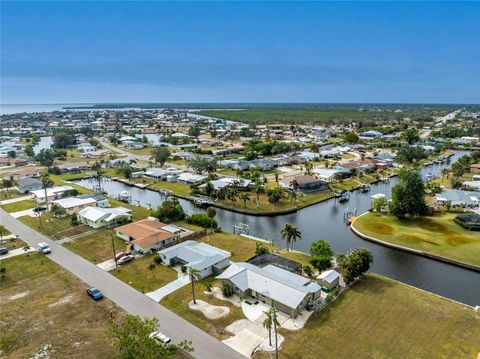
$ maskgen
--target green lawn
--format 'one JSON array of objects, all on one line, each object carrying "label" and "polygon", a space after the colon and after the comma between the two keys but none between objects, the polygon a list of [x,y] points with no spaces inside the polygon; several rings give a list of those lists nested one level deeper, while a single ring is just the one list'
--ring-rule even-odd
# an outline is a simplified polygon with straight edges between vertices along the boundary
[{"label": "green lawn", "polygon": [[75,253],[92,262],[97,264],[113,258],[112,237],[113,234],[114,243],[116,252],[125,251],[127,246],[125,241],[117,237],[112,229],[102,229],[78,238],[77,238],[72,242],[65,243],[64,246]]},{"label": "green lawn", "polygon": [[91,230],[91,228],[85,225],[74,228],[71,225],[71,218],[69,217],[58,218],[51,215],[51,220],[47,222],[48,218],[48,214],[46,212],[42,212],[40,219],[37,217],[24,216],[19,218],[18,219],[25,224],[35,230],[53,239],[60,239],[67,236],[72,236],[80,234]]},{"label": "green lawn", "polygon": [[33,208],[38,204],[33,200],[25,200],[23,201],[15,202],[7,204],[5,204],[1,206],[6,212],[10,213],[17,212]]},{"label": "green lawn", "polygon": [[148,292],[153,291],[177,279],[177,272],[173,269],[159,264],[155,264],[155,268],[151,270],[148,268],[149,264],[154,263],[154,255],[147,255],[128,263],[120,266],[118,270],[113,270],[111,273],[116,277],[140,291]]},{"label": "green lawn", "polygon": [[0,247],[5,248],[9,249],[7,250],[12,250],[20,248],[23,248],[28,245],[20,239],[15,237],[13,238],[5,239],[4,237],[3,242],[0,243]]},{"label": "green lawn", "polygon": [[[302,331],[294,332],[281,329],[280,333],[286,337],[280,354],[280,358],[302,358],[307,359],[326,358],[388,359],[431,358],[441,359],[460,358],[476,358],[480,350],[480,325],[480,313],[475,313],[474,310],[382,277],[369,275],[342,294],[340,298],[319,313],[312,316]],[[254,358],[272,358],[264,353],[257,353]]]},{"label": "green lawn", "polygon": [[480,266],[480,236],[478,232],[470,231],[464,229],[453,221],[455,214],[445,214],[426,217],[419,219],[407,219],[401,220],[396,217],[373,213],[369,213],[358,218],[353,224],[355,228],[364,234],[387,242],[411,248],[474,265]]},{"label": "green lawn", "polygon": [[122,312],[117,308],[106,298],[99,302],[93,302],[85,293],[87,285],[81,282],[74,276],[51,261],[46,257],[37,253],[30,253],[1,261],[1,267],[6,268],[6,277],[0,280],[2,308],[2,319],[0,323],[0,347],[4,358],[29,358],[46,344],[51,344],[54,351],[50,356],[57,358],[112,358],[112,347],[105,335],[110,313],[121,316]]},{"label": "green lawn", "polygon": [[163,298],[160,303],[204,331],[220,340],[228,338],[230,334],[226,332],[224,328],[237,320],[245,318],[241,309],[228,302],[216,298],[212,295],[204,294],[206,281],[212,281],[214,286],[220,286],[219,282],[209,278],[196,282],[195,287],[196,298],[217,306],[224,306],[229,307],[230,313],[224,317],[214,320],[206,318],[201,311],[192,310],[188,307],[188,303],[193,300],[192,297],[191,284],[187,285],[172,293]]}]

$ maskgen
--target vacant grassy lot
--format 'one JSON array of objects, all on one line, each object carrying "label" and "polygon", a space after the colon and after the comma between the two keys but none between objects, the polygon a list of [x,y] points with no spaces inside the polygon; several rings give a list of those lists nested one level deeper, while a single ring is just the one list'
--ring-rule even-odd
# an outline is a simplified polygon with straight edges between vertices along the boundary
[{"label": "vacant grassy lot", "polygon": [[53,239],[60,239],[64,237],[73,236],[92,230],[91,228],[85,225],[82,225],[74,229],[71,225],[71,217],[56,218],[52,214],[50,221],[47,222],[48,218],[48,214],[46,212],[42,212],[40,219],[37,217],[24,216],[19,218],[19,220],[28,226],[37,231]]},{"label": "vacant grassy lot", "polygon": [[480,236],[478,232],[470,231],[464,229],[453,221],[455,214],[446,214],[438,215],[416,219],[407,219],[401,220],[396,217],[373,213],[368,213],[355,221],[353,225],[358,230],[364,234],[384,241],[403,246],[427,252],[444,257],[475,265],[480,267]]},{"label": "vacant grassy lot", "polygon": [[[336,301],[321,312],[312,316],[303,330],[296,332],[279,330],[287,338],[279,356],[283,358],[366,358],[388,359],[425,358],[447,359],[454,358],[476,358],[480,350],[480,313],[476,313],[472,309],[406,286],[388,279],[372,275],[368,275],[360,282],[347,291]],[[253,358],[271,358],[265,354],[257,354]]]},{"label": "vacant grassy lot", "polygon": [[17,212],[29,209],[36,207],[37,203],[33,200],[26,200],[22,201],[16,202],[5,204],[1,206],[6,212],[11,213]]},{"label": "vacant grassy lot", "polygon": [[311,109],[299,108],[255,108],[239,111],[217,110],[208,110],[200,111],[199,114],[235,121],[258,124],[270,123],[293,124],[321,124],[340,123],[352,121],[371,120],[385,120],[395,118],[401,118],[402,115],[389,112],[377,113],[356,111],[356,108],[346,108],[334,108],[330,109],[324,108]]},{"label": "vacant grassy lot", "polygon": [[3,242],[0,243],[0,247],[5,248],[9,249],[7,250],[12,250],[20,248],[23,248],[27,246],[27,244],[20,239],[19,239],[15,237],[6,239],[4,234],[4,237]]},{"label": "vacant grassy lot", "polygon": [[116,252],[125,251],[127,246],[125,241],[117,237],[112,229],[101,229],[75,239],[71,242],[64,243],[65,247],[86,259],[96,264],[103,262],[109,259],[113,258],[112,237],[113,236],[114,243]]},{"label": "vacant grassy lot", "polygon": [[192,296],[191,285],[189,284],[170,294],[161,300],[160,303],[185,319],[211,335],[221,340],[225,339],[231,335],[225,331],[225,327],[237,320],[245,318],[241,308],[235,306],[229,302],[218,299],[211,295],[205,294],[205,283],[210,280],[214,286],[220,286],[219,282],[211,279],[204,279],[196,282],[195,287],[196,298],[217,306],[225,306],[229,307],[230,311],[228,315],[222,318],[214,320],[206,318],[200,311],[192,310],[188,307],[188,303],[193,300]]},{"label": "vacant grassy lot", "polygon": [[55,352],[51,354],[51,358],[112,358],[112,348],[104,335],[111,312],[122,314],[107,298],[97,303],[90,299],[85,293],[86,285],[44,256],[36,253],[32,253],[3,260],[1,266],[6,268],[6,277],[0,280],[1,289],[0,298],[2,318],[0,322],[0,347],[2,351],[2,357],[15,358],[29,358],[42,347],[50,343]]},{"label": "vacant grassy lot", "polygon": [[113,270],[111,273],[118,278],[138,290],[148,292],[156,290],[174,280],[177,279],[177,272],[173,269],[163,265],[155,264],[155,268],[149,269],[150,264],[154,263],[154,255],[148,255],[118,267],[120,270]]}]

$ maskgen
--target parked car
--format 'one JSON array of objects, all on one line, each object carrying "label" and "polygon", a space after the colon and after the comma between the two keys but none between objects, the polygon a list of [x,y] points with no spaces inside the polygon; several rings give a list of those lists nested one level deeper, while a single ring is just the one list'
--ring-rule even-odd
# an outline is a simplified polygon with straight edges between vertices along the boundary
[{"label": "parked car", "polygon": [[123,251],[125,252],[120,252],[115,255],[114,260],[118,261],[120,259],[125,256],[130,255],[131,255],[131,252],[129,251]]},{"label": "parked car", "polygon": [[117,264],[121,265],[129,262],[133,260],[134,260],[134,256],[132,255],[126,255],[122,257],[117,261]]},{"label": "parked car", "polygon": [[0,255],[4,255],[8,253],[9,252],[7,248],[2,247],[1,249],[0,247]]},{"label": "parked car", "polygon": [[149,336],[149,338],[159,342],[163,344],[169,344],[171,341],[171,339],[165,335],[159,332],[155,331],[156,332],[152,332]]},{"label": "parked car", "polygon": [[34,208],[33,211],[33,212],[38,213],[44,211],[46,211],[47,208],[44,206],[38,206]]},{"label": "parked car", "polygon": [[39,244],[38,242],[38,247],[40,252],[44,254],[48,254],[51,253],[51,250],[48,244],[44,242],[40,242]]},{"label": "parked car", "polygon": [[86,290],[88,295],[95,300],[99,300],[103,298],[103,296],[102,292],[94,287],[91,287]]}]

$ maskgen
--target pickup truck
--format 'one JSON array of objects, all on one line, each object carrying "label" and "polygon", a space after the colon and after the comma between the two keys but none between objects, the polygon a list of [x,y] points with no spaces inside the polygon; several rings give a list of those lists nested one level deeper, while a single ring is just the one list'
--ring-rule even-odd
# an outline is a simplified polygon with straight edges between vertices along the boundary
[{"label": "pickup truck", "polygon": [[39,251],[44,254],[48,254],[51,253],[51,250],[47,243],[43,242],[40,242],[38,245]]}]

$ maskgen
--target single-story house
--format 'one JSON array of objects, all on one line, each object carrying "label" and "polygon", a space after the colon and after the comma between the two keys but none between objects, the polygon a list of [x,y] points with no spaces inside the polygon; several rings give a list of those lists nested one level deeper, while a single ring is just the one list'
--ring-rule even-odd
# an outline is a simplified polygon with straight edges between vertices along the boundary
[{"label": "single-story house", "polygon": [[470,165],[470,171],[474,173],[480,172],[480,163],[478,163]]},{"label": "single-story house", "polygon": [[[73,190],[73,187],[69,186],[56,186],[51,188],[47,188],[47,198],[49,201],[59,199],[64,193],[64,192]],[[38,203],[45,202],[45,191],[44,189],[40,189],[38,190],[34,190],[29,192],[34,196],[34,198]]]},{"label": "single-story house", "polygon": [[42,189],[42,182],[38,179],[30,177],[22,177],[24,178],[20,178],[17,182],[17,189],[19,193],[27,193],[31,191]]},{"label": "single-story house", "polygon": [[373,130],[369,130],[371,131],[366,131],[361,133],[359,136],[359,138],[368,139],[372,139],[381,138],[383,135],[383,133]]},{"label": "single-story house", "polygon": [[335,178],[335,175],[340,172],[339,170],[328,168],[323,168],[317,167],[312,170],[312,171],[318,179],[328,183],[334,182]]},{"label": "single-story house", "polygon": [[189,184],[195,184],[200,182],[207,178],[207,176],[197,174],[186,172],[182,173],[177,177],[177,179],[178,181],[182,183]]},{"label": "single-story house", "polygon": [[256,266],[249,263],[239,262],[241,263],[232,263],[221,275],[215,277],[232,285],[235,293],[242,298],[247,299],[252,297],[288,314],[296,318],[306,306],[311,303],[320,296],[321,288],[318,284],[311,281],[307,278],[275,266],[270,264],[262,268]]},{"label": "single-story house", "polygon": [[324,181],[316,178],[310,175],[299,175],[294,178],[299,190],[306,192],[318,191],[327,190],[329,189],[327,182]]},{"label": "single-story house", "polygon": [[200,243],[190,240],[185,241],[166,249],[164,249],[158,252],[164,263],[170,264],[172,260],[188,267],[198,270],[202,279],[214,273],[218,273],[230,264],[230,259],[231,253],[220,249],[205,243]]},{"label": "single-story house", "polygon": [[329,290],[333,289],[339,285],[340,278],[340,274],[336,271],[332,269],[333,270],[328,270],[321,273],[317,278],[318,283],[323,287],[327,288]]},{"label": "single-story house", "polygon": [[[250,184],[251,184],[251,180],[240,178],[233,178],[224,177],[226,178],[222,178],[208,182],[212,185],[215,190],[219,190],[230,186],[234,186],[241,189],[247,189]],[[203,188],[207,186],[207,184],[204,184],[199,187]]]},{"label": "single-story house", "polygon": [[82,153],[81,156],[83,158],[100,158],[109,154],[108,150],[100,149],[94,151]]},{"label": "single-story house", "polygon": [[177,226],[165,224],[152,217],[148,217],[148,218],[124,225],[115,229],[117,236],[132,244],[134,250],[141,253],[158,250],[169,244],[174,240],[187,233],[187,230]]},{"label": "single-story house", "polygon": [[98,228],[115,226],[118,222],[123,223],[130,220],[132,216],[132,212],[130,209],[122,207],[109,208],[95,207],[86,207],[77,213],[77,218],[79,222],[87,225],[93,228]]},{"label": "single-story house", "polygon": [[436,203],[440,205],[444,205],[448,204],[452,207],[459,207],[472,208],[479,207],[480,199],[480,194],[477,192],[469,192],[460,190],[452,189],[453,190],[448,190],[441,193],[436,196]]},{"label": "single-story house", "polygon": [[81,210],[87,207],[92,206],[96,206],[96,199],[91,198],[66,197],[68,198],[63,198],[56,200],[51,201],[50,204],[52,206],[57,206],[63,209],[63,215],[67,216],[72,215],[77,213]]},{"label": "single-story house", "polygon": [[474,181],[464,181],[462,184],[462,188],[474,189],[476,192],[480,191],[480,181],[476,180],[472,180]]}]

